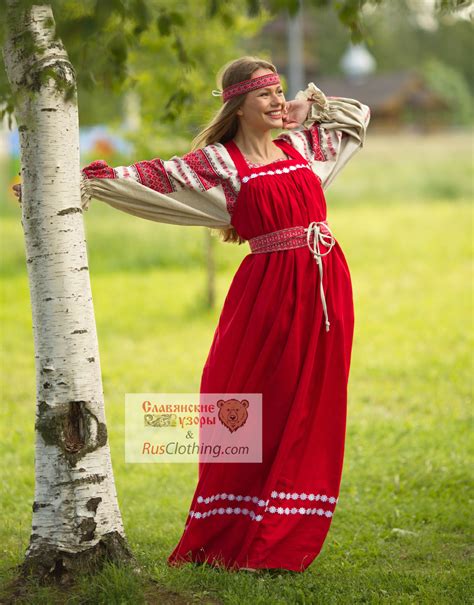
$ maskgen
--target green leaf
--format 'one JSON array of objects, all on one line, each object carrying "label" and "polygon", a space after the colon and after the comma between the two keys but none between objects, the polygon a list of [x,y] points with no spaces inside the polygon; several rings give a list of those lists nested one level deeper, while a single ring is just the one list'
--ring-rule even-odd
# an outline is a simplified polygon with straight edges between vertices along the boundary
[{"label": "green leaf", "polygon": [[170,35],[172,22],[171,23],[170,14],[163,10],[160,14],[157,19],[157,25],[160,35],[165,36]]},{"label": "green leaf", "polygon": [[113,57],[118,63],[122,63],[126,60],[128,53],[128,49],[126,39],[123,33],[119,32],[112,38],[109,44],[109,49]]},{"label": "green leaf", "polygon": [[186,50],[185,46],[181,37],[179,34],[175,34],[175,40],[172,46],[177,51],[178,59],[181,63],[190,65],[194,65],[195,61],[189,56]]},{"label": "green leaf", "polygon": [[261,2],[258,0],[247,0],[247,12],[248,16],[252,17],[256,17],[260,15],[261,9]]},{"label": "green leaf", "polygon": [[184,15],[175,11],[171,11],[169,14],[169,18],[172,24],[180,26],[184,26],[186,21]]}]

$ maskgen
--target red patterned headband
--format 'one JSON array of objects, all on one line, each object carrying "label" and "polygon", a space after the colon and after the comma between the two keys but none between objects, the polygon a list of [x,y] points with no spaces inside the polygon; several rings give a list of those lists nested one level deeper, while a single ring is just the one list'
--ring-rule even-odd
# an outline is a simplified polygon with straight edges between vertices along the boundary
[{"label": "red patterned headband", "polygon": [[280,84],[280,79],[278,73],[272,73],[242,81],[227,87],[223,91],[215,90],[212,91],[213,96],[220,96],[222,95],[224,103],[233,97],[247,93],[251,91],[271,85]]}]

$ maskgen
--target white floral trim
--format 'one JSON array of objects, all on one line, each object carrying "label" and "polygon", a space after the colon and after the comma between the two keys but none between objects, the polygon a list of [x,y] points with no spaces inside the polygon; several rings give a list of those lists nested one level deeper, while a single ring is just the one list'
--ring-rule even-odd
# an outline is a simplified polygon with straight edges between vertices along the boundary
[{"label": "white floral trim", "polygon": [[297,508],[295,507],[291,508],[285,507],[287,508],[271,506],[264,510],[265,512],[281,514],[281,515],[285,514],[287,515],[291,514],[312,515],[317,514],[320,516],[332,517],[334,512],[320,508],[309,508],[301,507]]},{"label": "white floral trim", "polygon": [[271,498],[274,499],[278,498],[281,499],[291,499],[295,500],[297,499],[315,501],[321,500],[323,502],[337,503],[338,498],[332,496],[328,497],[326,494],[301,493],[281,492],[273,491],[271,494]]},{"label": "white floral trim", "polygon": [[197,501],[199,503],[204,503],[208,504],[220,499],[225,500],[241,502],[252,502],[256,504],[261,507],[266,506],[269,502],[269,500],[266,501],[255,496],[251,496],[247,495],[246,496],[223,493],[217,494],[204,498],[202,496],[198,496]]},{"label": "white floral trim", "polygon": [[[247,508],[233,507],[221,507],[217,508],[214,508],[207,511],[190,511],[189,516],[196,519],[203,519],[218,514],[237,514],[248,515],[252,520],[259,521],[263,519],[263,514],[257,514],[252,510]],[[272,514],[289,515],[294,515],[298,514],[303,515],[314,515],[325,516],[329,518],[333,516],[333,511],[315,507],[314,508],[298,507],[286,508],[271,506],[265,508],[264,512],[268,512]]]},{"label": "white floral trim", "polygon": [[259,521],[263,520],[263,515],[257,514],[253,511],[249,509],[245,508],[236,507],[236,508],[229,507],[225,508],[221,507],[219,508],[215,508],[205,512],[193,511],[191,510],[188,515],[197,519],[209,517],[209,516],[219,514],[221,515],[226,514],[239,514],[248,515],[252,520]]},{"label": "white floral trim", "polygon": [[271,175],[269,176],[277,175],[286,174],[298,169],[305,168],[309,168],[308,164],[297,164],[285,168],[263,171],[246,176],[242,177],[242,182],[246,183],[250,180],[256,178],[260,176],[264,176]]},{"label": "white floral trim", "polygon": [[[228,493],[218,493],[207,497],[199,496],[197,498],[197,502],[208,504],[220,500],[224,500],[240,502],[251,502],[261,507],[269,505],[269,498],[265,501],[257,496],[244,495]],[[338,498],[324,494],[307,493],[287,492],[279,491],[271,491],[271,499],[290,500],[290,499],[295,500],[299,499],[303,500],[327,502],[332,504],[338,502]]]},{"label": "white floral trim", "polygon": [[[231,502],[248,502],[264,508],[263,513],[267,512],[271,514],[290,515],[313,515],[324,516],[329,518],[333,516],[333,511],[315,507],[296,506],[290,507],[285,507],[272,504],[269,507],[270,499],[277,500],[289,500],[316,501],[327,502],[333,504],[338,503],[338,498],[324,494],[289,492],[279,492],[275,490],[271,492],[271,498],[265,500],[255,496],[227,493],[218,493],[206,497],[198,496],[197,503],[202,504],[209,504],[221,500]],[[263,515],[245,507],[221,506],[205,511],[198,511],[190,510],[189,516],[196,519],[203,519],[214,515],[233,514],[237,514],[247,515],[251,520],[260,521],[263,519]]]}]

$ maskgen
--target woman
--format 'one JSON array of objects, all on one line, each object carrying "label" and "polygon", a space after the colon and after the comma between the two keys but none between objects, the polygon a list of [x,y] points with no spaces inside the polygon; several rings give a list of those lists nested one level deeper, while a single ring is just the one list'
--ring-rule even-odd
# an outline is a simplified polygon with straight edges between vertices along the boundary
[{"label": "woman", "polygon": [[[370,109],[354,99],[327,97],[312,82],[291,101],[286,103],[275,66],[255,57],[243,57],[225,66],[221,80],[223,106],[207,128],[195,139],[193,150],[185,156],[139,162],[127,167],[110,168],[102,159],[82,169],[82,205],[86,210],[92,197],[131,214],[159,222],[219,228],[224,241],[242,243],[248,240],[251,252],[243,259],[229,288],[201,379],[200,393],[262,393],[262,463],[199,463],[199,479],[182,537],[167,561],[173,566],[189,561],[234,569],[272,568],[304,571],[319,553],[328,532],[338,498],[343,462],[348,381],[353,334],[354,316],[350,273],[342,251],[326,222],[326,204],[323,191],[357,150],[363,147]],[[288,130],[273,140],[272,129]]]}]

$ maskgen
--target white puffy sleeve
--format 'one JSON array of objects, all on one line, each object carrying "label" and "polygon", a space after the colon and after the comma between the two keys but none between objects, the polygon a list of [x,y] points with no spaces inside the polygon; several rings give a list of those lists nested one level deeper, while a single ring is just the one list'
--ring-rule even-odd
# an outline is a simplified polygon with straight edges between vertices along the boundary
[{"label": "white puffy sleeve", "polygon": [[236,169],[225,147],[220,144],[214,144],[191,152],[182,157],[175,156],[165,161],[158,158],[138,162],[131,165],[112,168],[103,160],[97,160],[81,169],[81,205],[84,211],[88,209],[91,198],[102,201],[115,208],[135,216],[163,223],[192,226],[205,226],[213,228],[231,228],[231,218],[240,185]]},{"label": "white puffy sleeve", "polygon": [[336,176],[358,150],[364,146],[366,132],[370,119],[370,107],[355,99],[339,97],[328,97],[313,83],[309,83],[306,90],[299,92],[294,98],[312,100],[308,116],[302,128],[283,133],[277,138],[285,140],[297,149],[310,164],[313,170],[320,180],[323,189],[327,189]]}]

